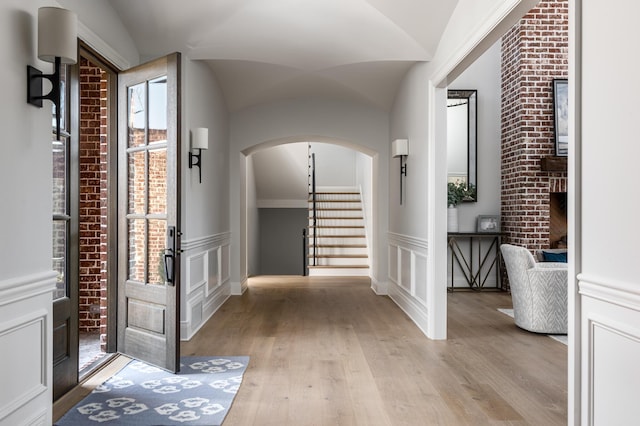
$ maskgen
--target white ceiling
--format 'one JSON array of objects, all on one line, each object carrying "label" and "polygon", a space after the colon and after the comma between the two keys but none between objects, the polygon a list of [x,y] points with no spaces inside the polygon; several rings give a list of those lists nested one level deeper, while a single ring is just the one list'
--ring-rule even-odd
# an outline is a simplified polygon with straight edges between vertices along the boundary
[{"label": "white ceiling", "polygon": [[109,0],[127,28],[143,58],[159,56],[179,50],[190,58],[206,61],[216,73],[230,112],[261,103],[301,97],[315,97],[360,101],[387,110],[392,104],[398,85],[409,67],[417,61],[430,61],[458,0],[145,0]]}]

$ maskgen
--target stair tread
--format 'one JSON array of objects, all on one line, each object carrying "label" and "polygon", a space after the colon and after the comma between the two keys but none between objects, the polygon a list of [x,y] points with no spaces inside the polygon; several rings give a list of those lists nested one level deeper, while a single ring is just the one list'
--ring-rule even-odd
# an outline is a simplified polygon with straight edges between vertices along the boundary
[{"label": "stair tread", "polygon": [[[366,238],[366,234],[346,234],[344,235],[316,235],[316,238]],[[313,238],[313,234],[309,234],[309,237]]]},{"label": "stair tread", "polygon": [[330,229],[335,228],[335,229],[356,228],[364,228],[364,226],[362,225],[319,225],[313,226],[315,225],[309,225],[309,228],[313,228]]},{"label": "stair tread", "polygon": [[[338,203],[344,203],[361,204],[360,200],[316,200],[316,204]],[[308,200],[308,203],[313,203],[313,200]]]},{"label": "stair tread", "polygon": [[[338,217],[328,216],[330,217],[324,216],[319,216],[315,218],[318,220],[362,220],[365,218],[361,217],[343,217],[345,216]],[[312,220],[313,218],[314,217],[310,217],[307,219]]]},{"label": "stair tread", "polygon": [[[323,195],[359,195],[360,193],[356,191],[315,191],[316,195],[322,194]],[[314,194],[311,192],[309,192],[309,196],[310,195]]]},{"label": "stair tread", "polygon": [[[317,244],[316,247],[319,248],[367,248],[366,244]],[[309,247],[313,247],[313,243],[312,245],[310,242]]]},{"label": "stair tread", "polygon": [[309,265],[308,268],[311,269],[350,269],[348,268],[360,269],[369,268],[369,266],[367,265],[318,265],[312,266],[314,265]]},{"label": "stair tread", "polygon": [[[368,255],[364,254],[318,254],[314,257],[317,258],[334,259],[349,258],[357,258],[359,259],[364,258],[368,258]],[[308,257],[310,258],[314,258],[313,254],[309,254]]]},{"label": "stair tread", "polygon": [[[316,210],[319,211],[360,211],[363,209],[359,208],[327,208],[317,207]],[[310,208],[308,209],[311,211],[314,209]]]}]

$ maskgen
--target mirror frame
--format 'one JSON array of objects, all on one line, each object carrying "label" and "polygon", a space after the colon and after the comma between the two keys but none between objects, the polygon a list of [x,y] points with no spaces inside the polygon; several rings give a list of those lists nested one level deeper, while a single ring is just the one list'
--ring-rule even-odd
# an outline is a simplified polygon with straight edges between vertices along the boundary
[{"label": "mirror frame", "polygon": [[463,201],[473,202],[477,202],[478,198],[477,165],[477,90],[467,90],[449,89],[447,99],[456,99],[468,102],[467,117],[467,183],[473,185],[475,189],[472,196]]}]

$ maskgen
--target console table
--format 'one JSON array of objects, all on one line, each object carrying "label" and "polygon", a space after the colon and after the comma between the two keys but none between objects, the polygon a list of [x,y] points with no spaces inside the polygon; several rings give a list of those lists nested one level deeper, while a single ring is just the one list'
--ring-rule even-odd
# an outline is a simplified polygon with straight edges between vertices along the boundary
[{"label": "console table", "polygon": [[[501,266],[500,255],[501,233],[453,232],[448,232],[448,245],[451,256],[451,281],[449,291],[454,291],[454,279],[455,265],[457,264],[469,287],[469,289],[478,291],[485,289],[485,284],[492,271],[495,272],[496,280],[496,287],[488,287],[497,290],[501,290]],[[459,244],[464,241],[468,243],[468,250],[463,250]]]}]

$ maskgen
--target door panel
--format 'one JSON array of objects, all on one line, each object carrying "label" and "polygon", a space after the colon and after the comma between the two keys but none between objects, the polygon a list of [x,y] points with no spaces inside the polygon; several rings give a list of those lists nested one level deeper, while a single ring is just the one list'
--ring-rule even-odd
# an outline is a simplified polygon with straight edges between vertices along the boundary
[{"label": "door panel", "polygon": [[179,308],[178,261],[179,245],[177,227],[179,220],[179,110],[179,80],[180,56],[176,53],[119,74],[119,216],[118,351],[171,371],[179,370]]},{"label": "door panel", "polygon": [[53,296],[53,354],[53,401],[58,399],[78,383],[78,275],[79,261],[78,257],[79,181],[78,146],[79,134],[74,125],[72,135],[70,123],[75,122],[78,109],[78,77],[79,69],[77,65],[61,67],[61,97],[61,130],[60,139],[52,141],[52,206],[52,267],[58,274],[55,290]]}]

